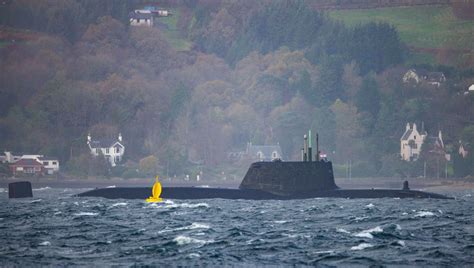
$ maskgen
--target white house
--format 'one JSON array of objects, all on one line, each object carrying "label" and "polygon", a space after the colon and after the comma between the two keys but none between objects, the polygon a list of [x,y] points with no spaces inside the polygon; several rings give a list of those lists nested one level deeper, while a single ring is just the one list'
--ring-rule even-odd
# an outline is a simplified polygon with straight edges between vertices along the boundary
[{"label": "white house", "polygon": [[474,84],[473,84],[469,86],[468,91],[469,92],[474,92]]},{"label": "white house", "polygon": [[430,85],[438,87],[447,80],[443,72],[429,72],[425,70],[421,70],[409,69],[404,75],[402,79],[404,83],[413,83],[417,84],[423,82]]},{"label": "white house", "polygon": [[134,11],[129,13],[129,17],[130,25],[133,26],[143,26],[152,27],[154,23],[154,16],[150,10],[136,10]]},{"label": "white house", "polygon": [[418,131],[415,123],[413,123],[413,127],[410,126],[410,123],[407,123],[405,131],[401,138],[400,143],[401,143],[400,152],[401,158],[406,161],[416,161],[419,156],[421,151],[421,147],[425,140],[427,136],[427,132],[425,131],[423,125],[420,132]]},{"label": "white house", "polygon": [[112,167],[115,167],[123,158],[125,147],[122,142],[123,142],[122,136],[119,132],[118,139],[110,139],[92,140],[90,133],[87,137],[87,143],[91,151],[91,155],[98,156],[101,154],[106,158]]},{"label": "white house", "polygon": [[59,162],[57,159],[48,157],[38,157],[37,160],[43,164],[45,171],[46,174],[51,175],[55,173],[59,172]]},{"label": "white house", "polygon": [[282,153],[280,145],[253,145],[252,143],[248,143],[247,146],[246,152],[245,154],[249,157],[258,161],[271,161],[279,159],[282,159]]}]

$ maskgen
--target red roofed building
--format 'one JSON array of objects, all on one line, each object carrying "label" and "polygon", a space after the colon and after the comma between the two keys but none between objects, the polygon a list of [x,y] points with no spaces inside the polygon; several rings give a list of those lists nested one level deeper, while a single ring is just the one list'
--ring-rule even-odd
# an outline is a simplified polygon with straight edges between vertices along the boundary
[{"label": "red roofed building", "polygon": [[21,175],[44,175],[44,171],[45,171],[43,164],[35,159],[21,159],[11,164],[10,165],[10,169],[12,173],[14,176]]}]

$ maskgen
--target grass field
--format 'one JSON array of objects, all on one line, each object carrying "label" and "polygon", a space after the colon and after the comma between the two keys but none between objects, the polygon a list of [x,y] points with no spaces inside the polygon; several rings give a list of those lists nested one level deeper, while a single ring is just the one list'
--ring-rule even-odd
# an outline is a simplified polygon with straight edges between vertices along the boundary
[{"label": "grass field", "polygon": [[185,51],[190,50],[191,46],[191,42],[180,36],[179,30],[177,28],[177,21],[180,15],[178,10],[170,10],[174,15],[167,17],[159,17],[155,18],[155,25],[162,29],[166,36],[169,42],[176,50],[181,51]]},{"label": "grass field", "polygon": [[335,19],[343,21],[346,25],[351,26],[367,23],[373,21],[390,23],[396,27],[399,32],[402,41],[410,46],[428,48],[440,48],[445,47],[455,49],[474,49],[474,21],[462,20],[455,17],[450,6],[418,6],[414,7],[404,7],[350,10],[338,10],[329,12],[329,16]]}]

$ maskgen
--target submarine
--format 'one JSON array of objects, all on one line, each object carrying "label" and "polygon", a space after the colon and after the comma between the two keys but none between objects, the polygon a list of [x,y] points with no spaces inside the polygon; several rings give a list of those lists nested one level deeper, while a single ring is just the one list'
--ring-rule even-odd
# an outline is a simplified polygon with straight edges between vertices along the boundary
[{"label": "submarine", "polygon": [[[316,133],[316,150],[315,159],[312,158],[311,135],[311,130],[308,135],[304,135],[304,146],[301,151],[301,161],[287,161],[277,160],[270,162],[256,162],[252,163],[238,188],[213,188],[191,187],[160,187],[160,195],[155,198],[170,199],[211,199],[215,198],[230,199],[265,200],[284,200],[318,198],[417,198],[454,199],[444,195],[410,189],[407,180],[403,184],[402,189],[341,189],[336,185],[333,173],[332,162],[320,157],[318,136]],[[78,194],[79,197],[99,197],[111,199],[135,199],[150,200],[152,191],[149,187],[117,187],[95,189]],[[153,196],[157,187],[153,186]]]}]

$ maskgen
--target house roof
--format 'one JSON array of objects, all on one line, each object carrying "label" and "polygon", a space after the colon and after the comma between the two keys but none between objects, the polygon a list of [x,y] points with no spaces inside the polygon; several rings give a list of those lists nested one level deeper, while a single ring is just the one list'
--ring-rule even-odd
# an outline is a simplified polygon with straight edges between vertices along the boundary
[{"label": "house roof", "polygon": [[414,70],[416,73],[424,79],[428,81],[435,82],[443,82],[445,78],[444,73],[442,72],[430,72],[426,70],[422,69],[420,70]]},{"label": "house roof", "polygon": [[134,12],[130,12],[129,15],[129,19],[150,19],[154,16],[150,13]]},{"label": "house roof", "polygon": [[428,81],[443,82],[445,78],[444,79],[444,74],[441,72],[429,72],[427,76],[427,79]]},{"label": "house roof", "polygon": [[35,159],[21,159],[13,163],[12,164],[12,165],[19,166],[42,166],[42,163],[38,161]]},{"label": "house roof", "polygon": [[407,129],[409,130],[406,130],[401,139],[402,140],[408,140],[409,136],[411,135],[413,130],[411,129]]},{"label": "house roof", "polygon": [[265,158],[271,158],[272,153],[275,151],[281,156],[282,155],[281,148],[279,145],[250,145],[248,149],[248,153],[252,155],[256,155],[258,152],[262,152]]},{"label": "house roof", "polygon": [[39,157],[38,160],[43,161],[58,161],[58,159],[50,157]]},{"label": "house roof", "polygon": [[109,139],[105,138],[105,139],[96,140],[92,140],[90,143],[91,148],[108,148],[112,147],[115,143],[119,143],[123,148],[124,146],[116,139]]}]

